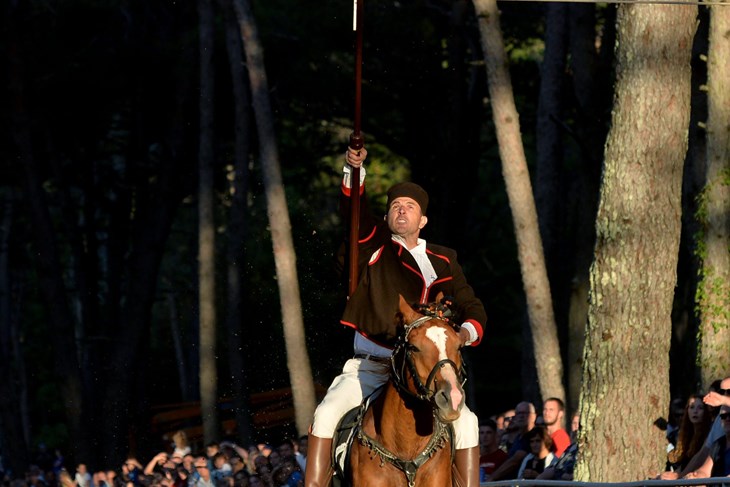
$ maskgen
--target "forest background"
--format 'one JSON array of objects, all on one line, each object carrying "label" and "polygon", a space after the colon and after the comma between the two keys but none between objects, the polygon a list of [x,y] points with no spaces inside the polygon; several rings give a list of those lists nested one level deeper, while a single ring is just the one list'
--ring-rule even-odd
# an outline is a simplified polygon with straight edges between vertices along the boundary
[{"label": "forest background", "polygon": [[[288,361],[267,204],[266,171],[248,96],[249,81],[239,68],[253,65],[241,57],[234,3],[212,3],[211,30],[205,31],[195,2],[66,1],[58,2],[8,2],[3,8],[3,73],[1,170],[0,339],[0,452],[15,466],[25,465],[41,442],[93,464],[118,464],[128,449],[144,456],[161,448],[161,435],[151,427],[153,415],[165,404],[185,405],[200,400],[201,355],[214,349],[218,398],[233,398],[238,417],[252,414],[251,394],[289,387],[292,365]],[[438,0],[405,2],[373,0],[364,5],[363,128],[369,153],[367,187],[374,206],[383,211],[384,192],[393,182],[412,178],[432,195],[425,238],[456,248],[471,285],[485,304],[489,318],[482,345],[466,351],[469,405],[482,417],[509,409],[522,399],[542,402],[509,198],[505,188],[477,17],[471,2]],[[589,285],[604,149],[614,107],[616,6],[500,3],[502,31],[540,225],[569,411],[578,409]],[[350,354],[352,333],[337,323],[346,298],[346,279],[336,265],[342,233],[337,207],[344,151],[352,126],[355,69],[351,3],[325,0],[304,7],[291,0],[253,2],[268,81],[268,94],[291,227],[308,357],[314,382],[326,387]],[[670,396],[684,397],[702,388],[695,295],[700,267],[702,224],[696,217],[705,175],[706,63],[710,14],[700,7],[692,51],[692,108],[682,187],[682,226],[672,310],[669,367]],[[201,345],[201,303],[200,232],[205,224],[214,230],[215,345]],[[270,427],[250,420],[238,430],[253,440],[273,441],[298,432],[292,422]],[[200,210],[206,173],[211,176],[210,211]],[[204,55],[200,55],[204,32],[212,33]],[[212,161],[207,173],[198,164],[203,157]]]}]

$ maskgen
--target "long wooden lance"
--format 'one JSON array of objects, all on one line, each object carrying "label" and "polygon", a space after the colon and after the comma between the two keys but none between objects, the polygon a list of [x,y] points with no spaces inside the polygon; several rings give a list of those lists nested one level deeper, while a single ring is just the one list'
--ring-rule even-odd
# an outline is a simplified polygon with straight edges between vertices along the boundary
[{"label": "long wooden lance", "polygon": [[[355,150],[360,150],[363,146],[363,138],[361,134],[361,89],[362,67],[362,24],[363,0],[354,0],[353,21],[353,29],[356,33],[355,60],[355,95],[354,128],[353,132],[350,136],[349,147]],[[349,265],[349,296],[353,295],[358,283],[358,253],[359,231],[360,201],[360,168],[351,168],[351,188],[350,195],[351,199]]]}]

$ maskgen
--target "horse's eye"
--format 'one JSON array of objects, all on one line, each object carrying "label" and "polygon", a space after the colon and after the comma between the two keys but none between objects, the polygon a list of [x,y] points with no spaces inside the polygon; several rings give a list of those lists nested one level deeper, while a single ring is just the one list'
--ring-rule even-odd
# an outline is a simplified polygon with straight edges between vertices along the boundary
[{"label": "horse's eye", "polygon": [[408,346],[408,351],[411,352],[415,353],[420,351],[418,347],[409,343]]}]

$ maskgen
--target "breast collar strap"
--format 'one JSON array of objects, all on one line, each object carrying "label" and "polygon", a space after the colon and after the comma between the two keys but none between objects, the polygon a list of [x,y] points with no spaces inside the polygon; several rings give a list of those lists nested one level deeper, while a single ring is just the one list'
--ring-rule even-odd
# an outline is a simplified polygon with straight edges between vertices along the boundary
[{"label": "breast collar strap", "polygon": [[451,459],[454,455],[453,430],[451,426],[441,422],[434,414],[434,432],[424,450],[412,460],[403,460],[385,448],[382,444],[365,433],[362,424],[363,419],[367,408],[367,404],[363,403],[356,427],[356,434],[359,441],[380,457],[382,467],[386,461],[402,471],[406,476],[409,487],[414,487],[417,470],[421,466],[439,450],[444,447],[447,440],[451,443]]}]

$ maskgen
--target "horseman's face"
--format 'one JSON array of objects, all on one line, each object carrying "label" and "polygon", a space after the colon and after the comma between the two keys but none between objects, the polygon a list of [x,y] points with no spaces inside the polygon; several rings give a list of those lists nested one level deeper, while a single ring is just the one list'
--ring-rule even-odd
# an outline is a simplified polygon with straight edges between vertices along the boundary
[{"label": "horseman's face", "polygon": [[410,238],[418,238],[420,231],[427,223],[427,217],[423,215],[420,206],[414,199],[407,197],[398,197],[392,201],[390,207],[386,216],[386,220],[390,229],[393,234],[403,237],[407,240]]}]

